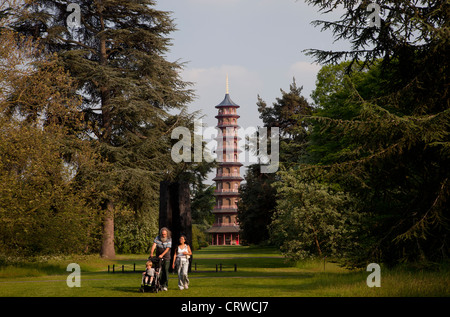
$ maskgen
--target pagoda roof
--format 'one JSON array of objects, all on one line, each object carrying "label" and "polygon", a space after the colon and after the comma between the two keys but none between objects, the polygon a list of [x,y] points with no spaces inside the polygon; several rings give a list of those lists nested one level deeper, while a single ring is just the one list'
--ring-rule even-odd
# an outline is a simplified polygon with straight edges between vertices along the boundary
[{"label": "pagoda roof", "polygon": [[238,226],[214,226],[206,230],[209,233],[236,233],[240,232],[240,227]]},{"label": "pagoda roof", "polygon": [[232,101],[228,93],[225,96],[224,100],[219,104],[215,107],[217,108],[222,107],[228,107],[230,106],[235,107],[239,107],[239,105],[238,105]]},{"label": "pagoda roof", "polygon": [[239,176],[220,175],[217,175],[216,177],[212,179],[213,181],[220,180],[236,180],[241,181],[245,179]]}]

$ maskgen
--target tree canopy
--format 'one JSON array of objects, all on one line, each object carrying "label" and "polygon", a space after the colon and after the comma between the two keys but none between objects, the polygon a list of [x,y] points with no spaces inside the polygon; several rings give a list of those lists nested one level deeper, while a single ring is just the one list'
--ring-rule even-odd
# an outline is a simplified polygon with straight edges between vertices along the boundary
[{"label": "tree canopy", "polygon": [[178,126],[192,127],[195,114],[187,114],[186,105],[193,99],[193,91],[189,88],[190,83],[182,81],[179,75],[182,63],[168,61],[165,56],[171,44],[171,39],[167,36],[176,29],[169,12],[154,9],[155,2],[150,0],[121,2],[113,0],[91,1],[73,1],[80,9],[79,25],[68,22],[67,2],[55,0],[35,0],[10,12],[13,17],[9,26],[21,34],[38,41],[43,50],[57,54],[59,63],[70,75],[75,85],[74,93],[82,99],[78,109],[83,114],[85,136],[96,143],[102,158],[110,163],[111,169],[106,172],[102,185],[104,189],[100,206],[105,216],[104,222],[102,256],[114,257],[114,229],[119,236],[123,236],[119,231],[128,230],[125,219],[119,222],[125,227],[114,226],[114,216],[123,217],[131,210],[135,221],[145,229],[145,235],[152,235],[157,233],[159,182],[165,179],[174,179],[190,173],[205,178],[209,167],[201,167],[202,164],[177,166],[170,157],[171,139],[171,130]]},{"label": "tree canopy", "polygon": [[[374,261],[394,264],[406,261],[437,261],[448,258],[449,196],[449,117],[450,113],[448,96],[449,8],[448,1],[385,1],[380,4],[380,25],[371,26],[368,22],[370,1],[306,1],[325,13],[339,10],[344,12],[338,21],[313,21],[325,31],[330,30],[336,40],[349,41],[352,45],[349,51],[338,51],[310,49],[306,52],[323,66],[317,77],[316,88],[312,94],[314,104],[311,112],[289,117],[290,121],[276,120],[269,121],[266,117],[280,113],[275,106],[271,110],[258,98],[258,107],[266,124],[288,124],[291,130],[303,129],[302,152],[280,160],[279,181],[275,182],[277,204],[270,227],[272,240],[294,258],[327,254],[340,257],[339,261],[350,266],[362,266]],[[351,240],[353,248],[346,248],[346,242]]]},{"label": "tree canopy", "polygon": [[74,82],[59,64],[56,56],[42,54],[34,42],[7,30],[2,30],[0,34],[0,206],[0,224],[1,248],[4,255],[27,255],[65,253],[79,253],[87,251],[99,251],[97,238],[100,219],[100,214],[96,208],[101,192],[97,185],[102,182],[101,173],[108,171],[108,164],[101,160],[99,154],[91,142],[87,142],[83,130],[82,116],[78,110],[80,99],[73,94]]}]

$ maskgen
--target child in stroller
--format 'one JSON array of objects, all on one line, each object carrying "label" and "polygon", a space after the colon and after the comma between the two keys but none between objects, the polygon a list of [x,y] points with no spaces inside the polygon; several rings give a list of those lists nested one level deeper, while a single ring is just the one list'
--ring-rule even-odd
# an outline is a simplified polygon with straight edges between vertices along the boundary
[{"label": "child in stroller", "polygon": [[[161,289],[160,280],[159,275],[161,267],[161,259],[157,258],[149,258],[146,264],[146,270],[142,274],[142,278],[140,292],[159,292]],[[153,263],[156,266],[153,269]]]}]

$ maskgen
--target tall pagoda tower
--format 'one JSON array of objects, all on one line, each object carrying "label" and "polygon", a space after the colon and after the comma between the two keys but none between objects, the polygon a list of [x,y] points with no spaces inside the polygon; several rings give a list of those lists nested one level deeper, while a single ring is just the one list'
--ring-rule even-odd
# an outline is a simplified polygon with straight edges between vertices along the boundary
[{"label": "tall pagoda tower", "polygon": [[230,99],[228,88],[228,76],[227,78],[225,99],[216,106],[218,113],[216,117],[218,120],[217,128],[219,128],[220,132],[217,138],[217,157],[218,165],[215,178],[212,180],[216,182],[216,189],[214,194],[216,199],[216,204],[212,212],[215,216],[215,221],[212,227],[206,231],[211,234],[211,245],[238,245],[240,228],[237,219],[237,205],[239,198],[239,188],[240,184],[243,179],[240,175],[240,168],[243,164],[239,162],[239,157],[238,140],[239,142],[237,120],[240,116],[236,114],[239,106]]}]

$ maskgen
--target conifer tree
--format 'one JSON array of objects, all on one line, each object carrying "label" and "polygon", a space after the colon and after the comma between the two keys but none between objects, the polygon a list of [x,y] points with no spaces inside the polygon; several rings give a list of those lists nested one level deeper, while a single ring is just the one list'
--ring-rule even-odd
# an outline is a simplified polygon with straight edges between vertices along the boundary
[{"label": "conifer tree", "polygon": [[306,141],[308,122],[302,119],[306,116],[311,115],[312,109],[305,97],[302,94],[303,86],[297,87],[295,77],[287,92],[280,88],[281,98],[276,98],[276,102],[273,102],[272,106],[268,106],[264,100],[259,95],[257,104],[260,115],[265,127],[278,127],[280,130],[280,162],[297,161],[304,152]]},{"label": "conifer tree", "polygon": [[448,257],[449,243],[448,239],[450,183],[449,127],[450,121],[448,72],[449,68],[449,1],[380,1],[379,25],[371,26],[367,23],[370,13],[367,9],[370,1],[307,1],[325,11],[332,11],[341,5],[346,10],[340,21],[314,21],[315,25],[322,25],[324,30],[331,29],[336,39],[351,40],[352,50],[338,52],[318,50],[308,50],[317,62],[334,63],[349,59],[348,73],[355,73],[355,64],[361,69],[370,69],[368,75],[373,76],[371,81],[358,82],[349,77],[345,78],[348,93],[341,104],[352,105],[356,115],[345,118],[335,115],[328,109],[328,117],[316,115],[313,119],[325,127],[322,131],[326,135],[345,139],[345,143],[353,145],[346,154],[348,159],[331,161],[328,166],[321,165],[322,177],[336,181],[357,196],[362,205],[362,209],[372,215],[368,222],[365,254],[361,255],[366,261],[370,258],[392,264],[404,260],[437,260]]},{"label": "conifer tree", "polygon": [[[114,257],[114,208],[119,201],[129,205],[136,211],[153,212],[152,218],[156,220],[159,182],[174,169],[170,155],[170,130],[179,125],[187,124],[189,120],[182,110],[192,98],[192,91],[188,88],[189,84],[181,80],[178,73],[182,66],[180,63],[167,61],[164,55],[168,50],[171,42],[167,35],[176,29],[169,13],[154,9],[155,2],[151,0],[132,0],[128,1],[106,0],[84,1],[36,0],[27,4],[13,25],[17,31],[40,39],[48,51],[57,53],[63,61],[64,67],[77,82],[77,93],[83,97],[82,109],[86,122],[86,127],[92,138],[98,140],[101,145],[101,154],[115,167],[108,177],[110,188],[116,188],[117,196],[105,196],[102,205],[105,214],[102,257]],[[75,12],[68,11],[69,2],[74,4]],[[181,111],[180,115],[169,114],[173,110]],[[79,20],[72,20],[79,12]]]},{"label": "conifer tree", "polygon": [[238,204],[238,215],[240,226],[242,230],[241,239],[247,243],[256,244],[267,243],[269,236],[268,227],[272,220],[276,205],[276,190],[272,186],[276,179],[276,173],[261,173],[259,164],[253,164],[248,167],[245,177],[245,183],[240,186],[240,200]]}]

